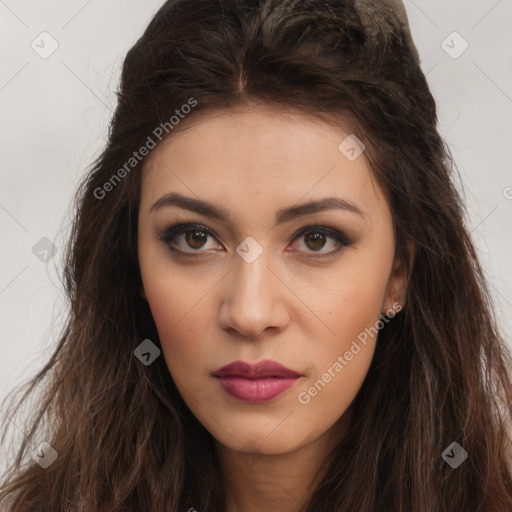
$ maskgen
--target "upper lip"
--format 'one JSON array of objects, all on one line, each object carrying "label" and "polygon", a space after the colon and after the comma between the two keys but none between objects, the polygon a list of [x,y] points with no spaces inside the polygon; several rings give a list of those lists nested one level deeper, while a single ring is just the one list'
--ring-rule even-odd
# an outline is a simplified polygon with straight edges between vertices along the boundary
[{"label": "upper lip", "polygon": [[275,361],[269,360],[264,360],[253,365],[243,361],[235,361],[220,368],[213,373],[214,376],[219,377],[238,376],[250,379],[256,379],[268,377],[281,377],[296,378],[301,376],[300,374],[286,367]]}]

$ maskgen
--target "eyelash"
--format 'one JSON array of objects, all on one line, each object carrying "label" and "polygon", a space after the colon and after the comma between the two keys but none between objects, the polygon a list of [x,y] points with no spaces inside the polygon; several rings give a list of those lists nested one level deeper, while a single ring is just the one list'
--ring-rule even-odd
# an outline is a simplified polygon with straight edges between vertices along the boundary
[{"label": "eyelash", "polygon": [[[183,219],[177,219],[175,223],[165,228],[159,238],[168,248],[172,252],[179,256],[190,257],[202,257],[205,251],[195,250],[186,251],[172,246],[171,242],[180,235],[192,231],[200,231],[214,238],[218,237],[208,228],[201,224],[187,221]],[[338,248],[325,254],[323,253],[312,256],[306,256],[306,258],[315,259],[330,257],[347,247],[353,246],[353,242],[336,228],[323,225],[307,226],[299,230],[292,238],[292,241],[308,233],[321,233],[334,240],[340,244]],[[316,251],[306,251],[314,254]]]}]

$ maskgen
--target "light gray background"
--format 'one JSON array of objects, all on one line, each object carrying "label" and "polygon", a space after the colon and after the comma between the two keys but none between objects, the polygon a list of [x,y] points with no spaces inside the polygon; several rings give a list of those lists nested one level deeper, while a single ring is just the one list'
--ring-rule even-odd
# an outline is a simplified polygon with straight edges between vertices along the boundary
[{"label": "light gray background", "polygon": [[[0,0],[0,169],[1,177],[0,200],[1,251],[0,280],[0,400],[11,389],[39,370],[56,342],[57,329],[62,324],[58,316],[65,306],[59,277],[63,245],[72,212],[71,199],[80,177],[102,149],[115,98],[121,64],[126,52],[142,33],[154,12],[163,4],[163,0],[88,0],[42,1]],[[512,217],[512,0],[405,0],[413,36],[438,107],[440,132],[451,148],[461,176],[473,234],[496,301],[498,319],[511,347],[512,315],[511,223]],[[51,239],[59,249],[54,258],[44,264],[32,252],[32,248],[43,236]],[[48,50],[51,41],[40,33],[47,31],[60,46],[45,60],[31,48],[32,41]],[[464,44],[460,36],[469,43],[468,49],[455,59]]]}]

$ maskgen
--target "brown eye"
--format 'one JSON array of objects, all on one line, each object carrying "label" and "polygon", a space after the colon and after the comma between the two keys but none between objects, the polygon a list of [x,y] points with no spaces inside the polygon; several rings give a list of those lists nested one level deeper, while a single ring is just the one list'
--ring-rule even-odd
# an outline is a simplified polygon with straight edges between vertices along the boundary
[{"label": "brown eye", "polygon": [[[172,240],[179,250],[194,252],[206,252],[206,249],[214,248],[215,246],[208,247],[208,238],[214,238],[209,230],[199,227],[186,230],[184,225],[184,228],[179,230],[172,238]],[[177,243],[181,241],[181,244]]]},{"label": "brown eye", "polygon": [[[300,252],[306,253],[307,257],[318,257],[330,256],[336,253],[345,247],[349,246],[353,243],[345,237],[341,232],[327,227],[328,226],[309,226],[309,227],[302,229],[295,237],[305,249],[297,251]],[[331,250],[324,248],[329,246],[329,240],[331,244]],[[318,256],[315,253],[318,253]]]},{"label": "brown eye", "polygon": [[208,234],[198,230],[190,231],[185,232],[185,241],[191,248],[196,249],[201,249],[205,243],[208,236]]},{"label": "brown eye", "polygon": [[[200,256],[211,251],[205,250],[218,247],[207,247],[209,237],[215,239],[213,233],[205,226],[198,224],[183,222],[175,225],[166,231],[160,238],[168,247],[173,252],[185,256]],[[298,240],[305,246],[297,251],[300,253],[304,253],[310,257],[325,257],[333,255],[345,247],[352,245],[352,242],[341,232],[335,229],[324,226],[309,226],[304,228],[291,239]],[[330,239],[332,250],[322,250],[329,245]]]},{"label": "brown eye", "polygon": [[325,234],[321,233],[314,233],[313,235],[309,234],[308,233],[305,237],[305,242],[308,248],[312,249],[313,250],[320,250],[325,245],[326,239],[327,238]]},{"label": "brown eye", "polygon": [[164,232],[160,238],[168,247],[172,252],[179,253],[188,256],[200,255],[208,251],[206,249],[218,248],[215,246],[208,247],[208,238],[216,239],[209,229],[199,224],[189,223],[178,223]]}]

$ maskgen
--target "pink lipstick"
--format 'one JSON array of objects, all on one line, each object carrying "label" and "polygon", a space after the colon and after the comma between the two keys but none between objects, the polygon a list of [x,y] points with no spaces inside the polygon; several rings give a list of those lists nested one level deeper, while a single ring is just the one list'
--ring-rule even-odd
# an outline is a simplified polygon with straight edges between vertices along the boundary
[{"label": "pink lipstick", "polygon": [[219,378],[220,383],[223,388],[230,396],[246,402],[255,403],[262,403],[271,400],[293,386],[302,375],[285,367],[279,363],[269,360],[263,360],[254,365],[241,361],[236,361],[224,366],[213,373],[213,376]]}]

